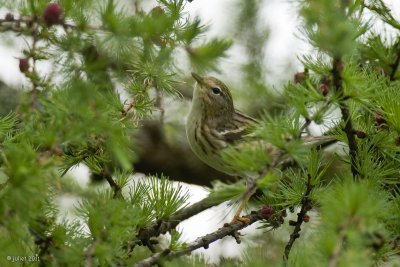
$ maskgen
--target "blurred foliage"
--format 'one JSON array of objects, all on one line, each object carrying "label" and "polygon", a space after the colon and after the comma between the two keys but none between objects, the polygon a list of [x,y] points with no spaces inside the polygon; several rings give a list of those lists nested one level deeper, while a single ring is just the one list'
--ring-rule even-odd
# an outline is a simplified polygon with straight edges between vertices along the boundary
[{"label": "blurred foliage", "polygon": [[[231,30],[236,39],[236,44],[241,46],[246,61],[240,66],[242,75],[240,81],[239,86],[235,86],[234,89],[240,88],[240,92],[236,93],[240,96],[238,103],[239,105],[244,107],[251,114],[258,117],[262,112],[267,111],[272,113],[281,111],[280,103],[281,105],[283,100],[267,83],[267,77],[268,70],[265,64],[265,48],[268,43],[270,31],[269,26],[265,24],[262,15],[262,6],[266,2],[254,0],[248,1],[235,1],[234,5],[236,12],[235,21],[231,26]],[[252,99],[251,106],[248,102],[241,103],[240,99]],[[265,105],[268,101],[269,105]]]},{"label": "blurred foliage", "polygon": [[11,111],[15,111],[18,103],[19,101],[19,93],[18,91],[7,86],[7,85],[0,81],[0,116],[4,116],[8,114]]}]

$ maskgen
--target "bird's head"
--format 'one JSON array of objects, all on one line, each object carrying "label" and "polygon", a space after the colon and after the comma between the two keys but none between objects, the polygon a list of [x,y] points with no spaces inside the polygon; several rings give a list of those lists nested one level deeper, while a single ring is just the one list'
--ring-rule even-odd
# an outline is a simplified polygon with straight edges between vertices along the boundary
[{"label": "bird's head", "polygon": [[232,96],[227,86],[221,81],[216,78],[212,77],[202,77],[197,74],[192,72],[192,76],[197,82],[194,88],[193,99],[193,105],[210,115],[214,117],[225,116],[226,114],[230,114],[234,112],[234,107],[233,103]]}]

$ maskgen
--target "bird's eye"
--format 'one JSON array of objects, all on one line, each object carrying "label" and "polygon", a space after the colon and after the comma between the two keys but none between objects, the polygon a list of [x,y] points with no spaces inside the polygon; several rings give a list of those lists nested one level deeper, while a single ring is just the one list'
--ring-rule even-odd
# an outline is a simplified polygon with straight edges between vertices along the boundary
[{"label": "bird's eye", "polygon": [[212,88],[212,92],[216,95],[222,94],[221,93],[221,89],[217,87],[213,87],[215,88]]}]

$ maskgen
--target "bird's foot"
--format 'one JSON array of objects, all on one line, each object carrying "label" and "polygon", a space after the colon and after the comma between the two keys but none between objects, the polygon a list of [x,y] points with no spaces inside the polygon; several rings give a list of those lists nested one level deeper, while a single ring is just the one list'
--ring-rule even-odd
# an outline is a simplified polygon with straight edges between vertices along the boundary
[{"label": "bird's foot", "polygon": [[243,217],[239,215],[235,215],[231,222],[229,223],[233,224],[239,221],[247,225],[250,224],[250,219],[245,217]]}]

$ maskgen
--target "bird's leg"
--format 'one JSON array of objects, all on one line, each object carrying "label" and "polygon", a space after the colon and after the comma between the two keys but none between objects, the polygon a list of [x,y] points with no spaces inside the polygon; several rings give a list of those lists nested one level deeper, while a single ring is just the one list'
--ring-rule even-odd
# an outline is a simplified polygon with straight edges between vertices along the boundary
[{"label": "bird's leg", "polygon": [[251,197],[256,191],[257,187],[254,179],[247,179],[247,187],[246,191],[239,207],[235,214],[233,220],[232,218],[231,224],[235,223],[238,221],[239,221],[249,225],[250,221],[248,218],[242,217],[240,215],[242,211],[245,207]]}]

